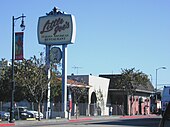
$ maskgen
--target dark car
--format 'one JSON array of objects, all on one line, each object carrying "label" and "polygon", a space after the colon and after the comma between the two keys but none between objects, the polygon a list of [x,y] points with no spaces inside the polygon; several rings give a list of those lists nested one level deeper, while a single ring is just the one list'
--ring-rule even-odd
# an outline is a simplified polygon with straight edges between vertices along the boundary
[{"label": "dark car", "polygon": [[26,120],[28,118],[35,118],[34,114],[31,113],[27,111],[27,107],[16,107],[14,111],[14,113],[15,119],[19,119]]},{"label": "dark car", "polygon": [[0,119],[3,120],[9,120],[10,116],[10,113],[5,111],[0,111]]}]

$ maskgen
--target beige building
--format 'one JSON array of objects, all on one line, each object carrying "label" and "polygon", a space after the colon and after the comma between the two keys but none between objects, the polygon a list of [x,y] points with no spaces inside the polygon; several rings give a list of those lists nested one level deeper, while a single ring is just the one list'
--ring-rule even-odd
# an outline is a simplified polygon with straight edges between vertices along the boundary
[{"label": "beige building", "polygon": [[[75,81],[82,82],[88,86],[88,100],[86,108],[86,115],[109,115],[109,107],[107,107],[108,95],[108,90],[110,79],[100,77],[89,75],[71,75],[73,76],[68,76],[68,79],[71,79]],[[81,105],[80,107],[79,106],[81,112]]]}]

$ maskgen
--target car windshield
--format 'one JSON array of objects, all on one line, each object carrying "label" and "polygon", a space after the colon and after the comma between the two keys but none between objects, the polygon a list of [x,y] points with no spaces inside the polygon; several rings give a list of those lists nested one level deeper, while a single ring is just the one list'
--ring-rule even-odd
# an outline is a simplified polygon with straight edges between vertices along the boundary
[{"label": "car windshield", "polygon": [[23,112],[27,111],[27,107],[18,107],[15,109],[20,111],[18,112],[22,112],[25,111]]}]

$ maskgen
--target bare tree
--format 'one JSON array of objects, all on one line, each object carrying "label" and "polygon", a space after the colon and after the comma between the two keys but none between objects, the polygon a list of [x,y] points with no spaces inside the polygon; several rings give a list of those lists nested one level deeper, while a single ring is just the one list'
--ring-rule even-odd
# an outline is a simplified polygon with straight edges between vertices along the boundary
[{"label": "bare tree", "polygon": [[88,92],[87,94],[88,89],[84,86],[82,86],[76,85],[78,86],[75,85],[74,87],[70,87],[71,91],[73,94],[73,98],[74,102],[76,105],[76,120],[78,117],[78,111],[79,113],[78,109],[78,105],[81,101],[83,104],[83,101],[84,103],[87,98],[87,97]]},{"label": "bare tree", "polygon": [[34,101],[39,104],[38,105],[39,119],[40,120],[41,120],[40,115],[40,111],[41,103],[43,100],[45,96],[47,88],[48,81],[46,72],[46,68],[45,65],[40,62],[41,60],[35,56],[30,58],[32,59],[26,60],[25,60],[21,63],[19,63],[23,65],[21,66],[19,66],[20,71],[17,71],[17,83],[22,84],[22,86],[26,88],[27,92],[26,90],[28,96],[27,99],[31,100],[29,101]]}]

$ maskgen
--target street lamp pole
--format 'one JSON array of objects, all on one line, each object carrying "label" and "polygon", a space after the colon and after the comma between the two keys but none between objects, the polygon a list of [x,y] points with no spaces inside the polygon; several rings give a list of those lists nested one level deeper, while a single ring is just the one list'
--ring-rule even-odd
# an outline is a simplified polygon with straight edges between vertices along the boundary
[{"label": "street lamp pole", "polygon": [[11,97],[10,112],[10,121],[8,122],[13,123],[14,121],[14,97],[15,87],[14,72],[14,44],[15,46],[14,41],[14,24],[15,26],[14,21],[19,19],[22,18],[22,21],[20,27],[22,28],[22,32],[25,28],[24,22],[24,18],[27,17],[22,14],[23,15],[16,18],[13,16],[12,19],[12,77],[11,92]]},{"label": "street lamp pole", "polygon": [[156,69],[156,88],[155,89],[157,93],[157,74],[159,69],[166,69],[166,67],[160,67]]},{"label": "street lamp pole", "polygon": [[155,97],[156,103],[156,111],[157,109],[157,82],[158,70],[162,69],[166,69],[166,67],[160,67],[156,69],[156,86],[155,90],[156,98]]}]

